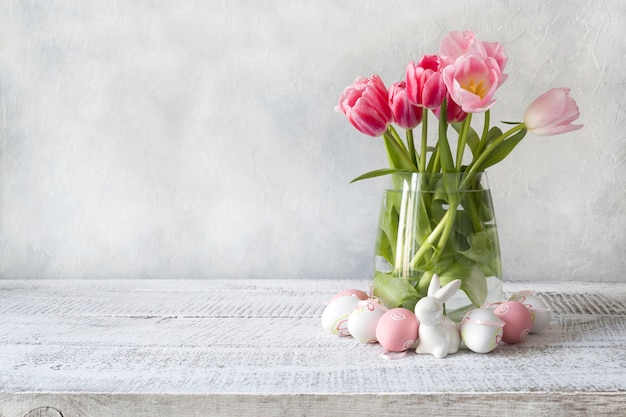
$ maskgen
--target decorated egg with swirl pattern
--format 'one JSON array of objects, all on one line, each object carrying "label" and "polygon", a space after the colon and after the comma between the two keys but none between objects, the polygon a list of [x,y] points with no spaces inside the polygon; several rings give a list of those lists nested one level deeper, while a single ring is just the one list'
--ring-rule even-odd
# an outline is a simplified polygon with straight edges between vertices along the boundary
[{"label": "decorated egg with swirl pattern", "polygon": [[530,312],[532,317],[532,325],[530,331],[532,333],[537,333],[549,326],[551,318],[551,313],[542,299],[537,296],[531,291],[521,291],[512,295],[509,300],[517,301],[525,305]]},{"label": "decorated egg with swirl pattern", "polygon": [[358,303],[357,308],[353,310],[348,319],[348,330],[353,337],[358,340],[365,343],[374,343],[377,341],[376,334],[376,329],[378,321],[388,309],[376,298],[370,298],[372,299],[363,300]]},{"label": "decorated egg with swirl pattern", "polygon": [[505,323],[501,340],[508,344],[515,344],[524,340],[529,333],[532,325],[532,316],[529,310],[521,303],[517,301],[505,301],[497,306],[493,312]]},{"label": "decorated egg with swirl pattern", "polygon": [[462,340],[467,348],[476,353],[487,353],[493,351],[501,341],[505,324],[492,310],[486,309],[478,308],[468,312],[461,321],[460,326]]},{"label": "decorated egg with swirl pattern", "polygon": [[419,322],[413,312],[404,308],[394,308],[386,312],[378,321],[376,329],[376,336],[378,341],[383,348],[390,352],[402,352],[407,350],[416,344],[418,337]]}]

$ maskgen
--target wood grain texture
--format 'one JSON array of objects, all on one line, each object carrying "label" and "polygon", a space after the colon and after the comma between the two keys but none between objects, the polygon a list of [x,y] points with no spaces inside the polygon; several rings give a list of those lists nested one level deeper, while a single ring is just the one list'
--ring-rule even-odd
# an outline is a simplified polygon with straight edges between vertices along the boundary
[{"label": "wood grain texture", "polygon": [[319,323],[324,304],[335,292],[347,288],[367,288],[369,281],[288,281],[284,280],[130,281],[0,281],[0,417],[21,417],[40,407],[52,407],[67,416],[220,415],[383,415],[412,413],[455,415],[456,411],[486,416],[525,415],[612,415],[626,403],[626,284],[613,283],[597,284],[572,283],[548,284],[505,283],[506,293],[531,288],[554,310],[550,327],[540,334],[529,336],[521,345],[503,345],[487,356],[464,351],[443,359],[413,354],[395,362],[380,359],[381,347],[324,334]]},{"label": "wood grain texture", "polygon": [[24,417],[63,417],[63,415],[57,410],[53,408],[49,407],[41,407],[36,409],[32,410],[25,415]]},{"label": "wood grain texture", "polygon": [[5,410],[11,410],[11,414],[0,414],[1,417],[25,416],[21,413],[32,403],[51,403],[64,408],[63,417],[109,416],[124,417],[152,417],[165,416],[188,417],[280,416],[285,417],[317,417],[340,416],[352,417],[375,416],[469,416],[494,417],[527,416],[555,417],[560,416],[575,417],[624,416],[624,396],[618,393],[547,393],[525,392],[521,393],[427,393],[395,394],[391,393],[369,394],[267,394],[263,395],[215,394],[170,395],[166,394],[43,393],[0,394],[0,400]]}]

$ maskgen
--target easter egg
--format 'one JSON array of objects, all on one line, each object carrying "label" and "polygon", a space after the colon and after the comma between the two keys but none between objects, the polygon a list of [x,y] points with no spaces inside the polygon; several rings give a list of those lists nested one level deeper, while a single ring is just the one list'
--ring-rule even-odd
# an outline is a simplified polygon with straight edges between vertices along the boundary
[{"label": "easter egg", "polygon": [[348,331],[354,338],[362,342],[369,343],[374,343],[377,341],[376,336],[376,328],[379,320],[388,309],[376,299],[368,299],[359,302],[356,309],[352,311],[348,318]]},{"label": "easter egg", "polygon": [[418,335],[419,323],[414,313],[408,309],[402,308],[396,308],[386,311],[383,316],[379,319],[376,329],[376,337],[378,341],[385,350],[392,352],[400,352],[408,350],[416,343]]},{"label": "easter egg", "polygon": [[471,311],[466,314],[460,323],[461,335],[463,341],[466,347],[476,353],[487,353],[493,351],[501,341],[505,324],[492,310],[479,308]]},{"label": "easter egg", "polygon": [[502,337],[502,341],[509,344],[515,344],[524,340],[529,333],[532,325],[532,316],[529,310],[521,303],[517,301],[506,301],[497,306],[494,312],[505,324]]},{"label": "easter egg", "polygon": [[341,336],[349,336],[350,334],[347,325],[349,315],[351,314],[361,300],[357,297],[351,295],[347,295],[338,298],[329,303],[325,308],[322,314],[321,320],[323,329],[327,332]]},{"label": "easter egg", "polygon": [[530,312],[532,317],[532,325],[530,331],[532,333],[537,333],[549,326],[551,317],[551,313],[550,311],[542,300],[530,291],[522,291],[512,295],[509,300],[517,301],[525,305]]},{"label": "easter egg", "polygon": [[361,300],[365,300],[369,298],[367,294],[363,291],[356,289],[347,289],[341,291],[337,293],[331,298],[330,303],[338,298],[348,295],[354,296],[360,299]]}]

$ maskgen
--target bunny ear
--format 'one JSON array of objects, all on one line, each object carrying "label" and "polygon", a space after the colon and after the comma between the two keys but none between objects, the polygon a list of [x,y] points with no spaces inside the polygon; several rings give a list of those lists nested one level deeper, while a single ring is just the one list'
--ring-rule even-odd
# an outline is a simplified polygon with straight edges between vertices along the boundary
[{"label": "bunny ear", "polygon": [[433,275],[430,282],[427,294],[430,297],[434,297],[436,293],[440,290],[440,281],[438,275],[434,274]]},{"label": "bunny ear", "polygon": [[[461,279],[457,279],[450,282],[440,289],[435,292],[434,297],[441,301],[445,301],[453,296],[460,287],[462,283]],[[430,294],[430,286],[429,288],[429,296]]]}]

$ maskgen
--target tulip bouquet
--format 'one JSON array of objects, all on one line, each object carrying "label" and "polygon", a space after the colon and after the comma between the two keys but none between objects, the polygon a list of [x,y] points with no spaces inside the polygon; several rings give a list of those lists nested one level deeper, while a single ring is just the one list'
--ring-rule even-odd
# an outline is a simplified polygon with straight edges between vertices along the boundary
[{"label": "tulip bouquet", "polygon": [[[485,276],[499,275],[499,258],[495,230],[488,224],[493,215],[481,197],[473,192],[481,189],[480,176],[486,169],[503,160],[520,142],[528,131],[541,136],[549,136],[580,129],[582,125],[571,124],[579,117],[579,111],[567,88],[554,88],[541,95],[526,108],[522,122],[501,122],[509,127],[504,131],[490,123],[490,109],[495,102],[495,93],[508,77],[504,70],[508,59],[501,43],[481,41],[470,31],[448,33],[441,41],[438,54],[424,55],[419,61],[408,63],[405,78],[388,89],[377,74],[370,78],[358,77],[341,95],[337,109],[343,113],[357,130],[372,137],[382,137],[390,166],[358,176],[354,181],[390,174],[396,190],[406,186],[406,179],[418,177],[416,189],[428,191],[413,204],[422,217],[415,221],[422,225],[410,249],[399,247],[397,239],[404,232],[398,229],[402,210],[400,202],[388,197],[387,207],[381,215],[376,256],[384,260],[387,267],[377,269],[374,279],[374,293],[390,307],[404,306],[410,308],[425,295],[432,276],[437,273],[444,285],[455,278],[463,281],[461,288],[474,305],[479,306],[486,300]],[[435,138],[430,138],[428,130],[432,112],[437,120]],[[482,114],[482,124],[478,130],[472,126],[474,114]],[[413,132],[421,124],[421,135],[416,139]],[[464,217],[468,226],[459,226],[459,217]],[[404,139],[395,126],[404,129]]]}]

